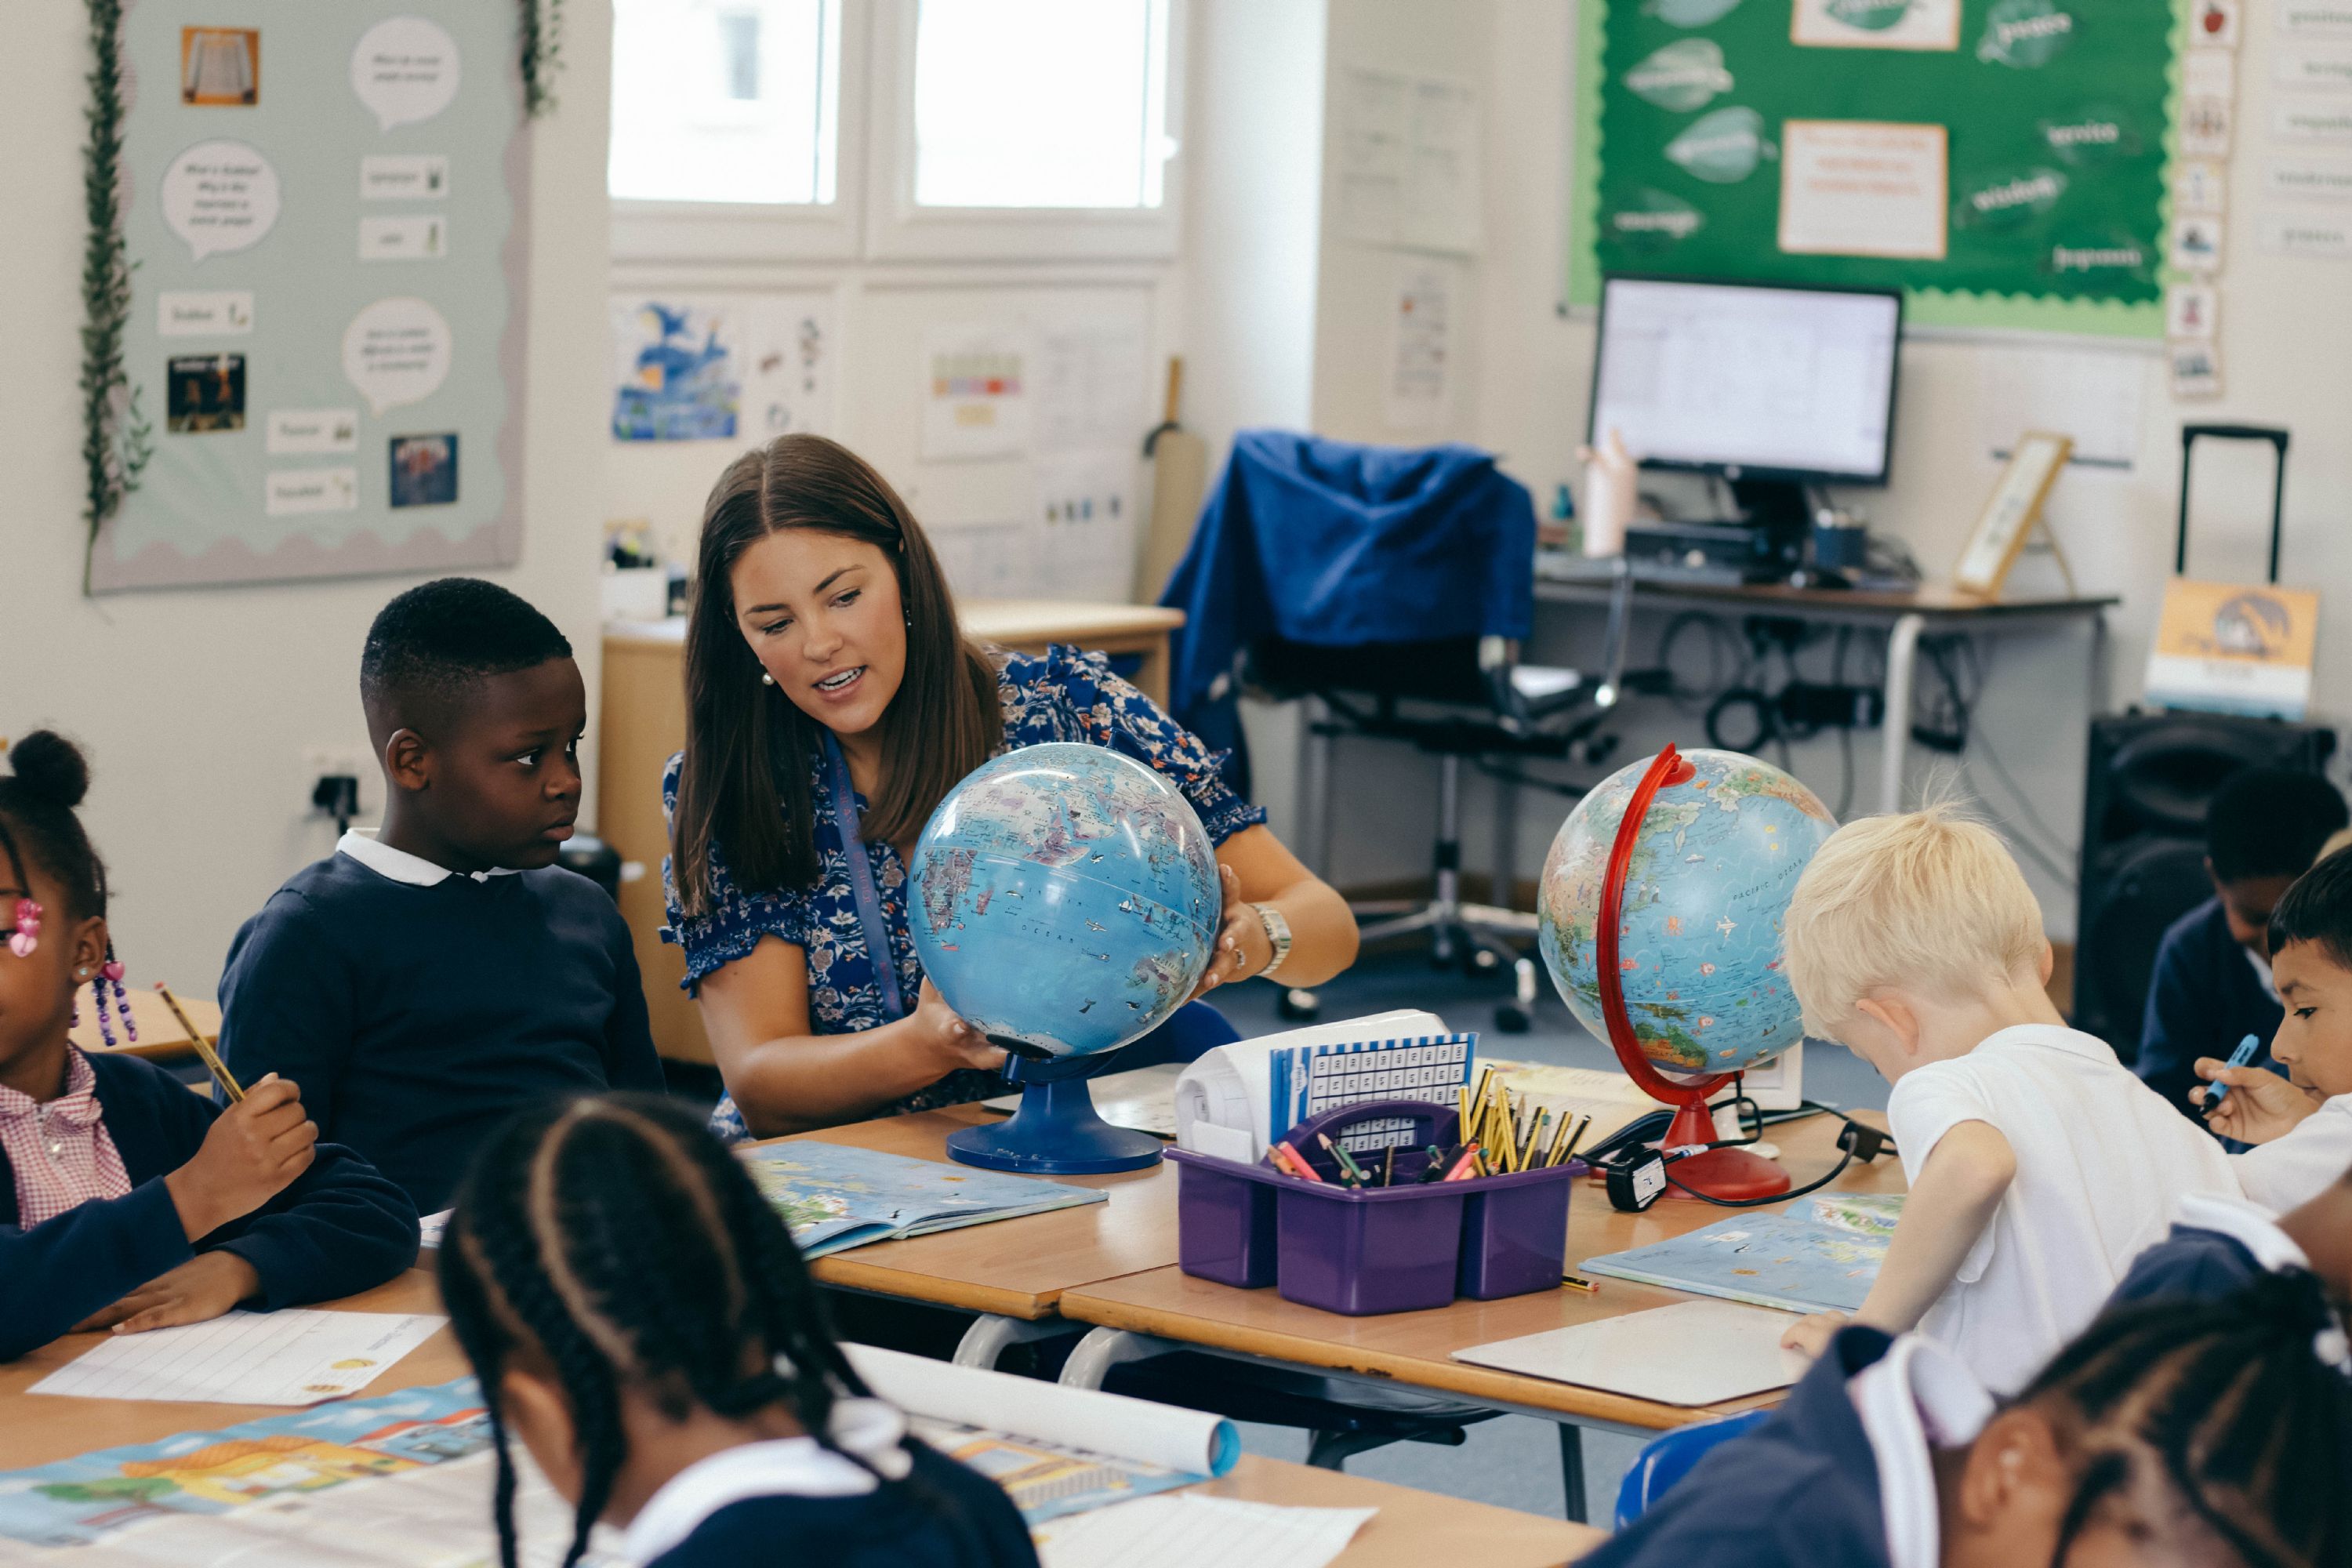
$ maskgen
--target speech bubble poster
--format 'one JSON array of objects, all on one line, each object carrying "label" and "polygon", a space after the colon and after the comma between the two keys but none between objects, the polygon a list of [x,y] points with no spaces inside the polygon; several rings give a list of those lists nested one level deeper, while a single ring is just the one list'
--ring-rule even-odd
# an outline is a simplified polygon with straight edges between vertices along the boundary
[{"label": "speech bubble poster", "polygon": [[510,563],[520,552],[528,160],[510,8],[475,0],[143,0],[126,10],[125,237],[134,271],[124,359],[153,454],[97,544],[91,584],[99,592],[481,567]]}]

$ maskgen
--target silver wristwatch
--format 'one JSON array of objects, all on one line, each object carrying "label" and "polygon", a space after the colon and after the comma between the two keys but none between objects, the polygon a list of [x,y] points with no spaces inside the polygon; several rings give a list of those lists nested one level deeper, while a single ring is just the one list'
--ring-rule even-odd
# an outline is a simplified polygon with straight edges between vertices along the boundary
[{"label": "silver wristwatch", "polygon": [[1253,906],[1271,947],[1272,957],[1265,968],[1260,972],[1261,976],[1271,977],[1279,969],[1289,954],[1293,942],[1293,934],[1287,920],[1279,910],[1266,905]]}]

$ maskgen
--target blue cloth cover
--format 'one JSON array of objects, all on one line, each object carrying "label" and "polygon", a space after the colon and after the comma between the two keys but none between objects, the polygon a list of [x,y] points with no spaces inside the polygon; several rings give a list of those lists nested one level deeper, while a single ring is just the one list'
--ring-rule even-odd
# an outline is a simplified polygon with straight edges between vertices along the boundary
[{"label": "blue cloth cover", "polygon": [[1357,445],[1271,429],[1238,432],[1231,456],[1160,603],[1186,611],[1187,623],[1172,636],[1171,707],[1177,720],[1215,745],[1229,745],[1233,721],[1209,716],[1232,703],[1211,690],[1247,644],[1271,635],[1311,645],[1336,646],[1487,636],[1524,638],[1531,628],[1536,515],[1528,491],[1499,470],[1494,456],[1460,444],[1410,449]]}]

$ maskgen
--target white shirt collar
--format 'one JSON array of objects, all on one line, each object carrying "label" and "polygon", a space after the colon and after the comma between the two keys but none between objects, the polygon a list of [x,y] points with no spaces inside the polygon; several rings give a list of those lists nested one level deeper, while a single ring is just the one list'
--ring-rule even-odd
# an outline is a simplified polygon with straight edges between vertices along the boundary
[{"label": "white shirt collar", "polygon": [[2275,1224],[2270,1211],[2249,1199],[2216,1194],[2190,1193],[2180,1197],[2174,1218],[2181,1226],[2217,1233],[2236,1241],[2247,1250],[2261,1268],[2269,1272],[2309,1268],[2309,1259],[2302,1248]]},{"label": "white shirt collar", "polygon": [[[381,842],[374,830],[348,829],[338,841],[335,852],[348,856],[371,870],[392,880],[412,886],[433,887],[455,874],[448,868]],[[470,873],[474,880],[483,881],[492,877],[516,874],[512,868],[495,868],[487,872]]]},{"label": "white shirt collar", "polygon": [[1848,1381],[1847,1393],[1864,1426],[1877,1468],[1890,1568],[1937,1568],[1940,1559],[1940,1510],[1932,1453],[1973,1440],[1995,1411],[1993,1400],[1960,1359],[1932,1341],[1914,1334],[1897,1338],[1879,1362]]},{"label": "white shirt collar", "polygon": [[2113,1048],[2098,1037],[2061,1024],[2024,1024],[2007,1026],[1983,1038],[1976,1049],[1995,1046],[2033,1046],[2052,1048],[2093,1060],[2116,1060]]},{"label": "white shirt collar", "polygon": [[[725,1450],[688,1467],[662,1486],[631,1521],[624,1541],[624,1553],[632,1563],[647,1563],[682,1542],[708,1518],[732,1503],[761,1497],[841,1498],[865,1495],[877,1485],[874,1472],[805,1436],[752,1443]],[[877,1398],[845,1398],[835,1403],[832,1426],[834,1441],[841,1449],[863,1458],[887,1479],[902,1479],[911,1469],[911,1458],[901,1445],[907,1429],[904,1416],[893,1406]]]},{"label": "white shirt collar", "polygon": [[2241,946],[2241,950],[2252,968],[2266,996],[2273,1003],[2282,1002],[2273,972],[2269,963],[2251,949]]}]

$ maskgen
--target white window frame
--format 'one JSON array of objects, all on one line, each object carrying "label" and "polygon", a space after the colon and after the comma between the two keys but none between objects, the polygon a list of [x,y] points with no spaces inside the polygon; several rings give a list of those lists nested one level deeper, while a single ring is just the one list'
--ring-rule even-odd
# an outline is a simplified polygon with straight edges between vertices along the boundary
[{"label": "white window frame", "polygon": [[613,199],[610,226],[612,254],[614,262],[851,260],[860,256],[870,76],[871,6],[863,0],[839,0],[834,10],[839,23],[835,186],[835,201],[822,204],[737,204]]},{"label": "white window frame", "polygon": [[866,256],[880,259],[970,259],[973,260],[1171,259],[1179,253],[1181,223],[1188,0],[1169,0],[1165,131],[1176,150],[1165,163],[1162,205],[1153,209],[956,208],[919,205],[914,201],[915,142],[914,103],[918,0],[871,0],[873,81],[866,143]]}]

